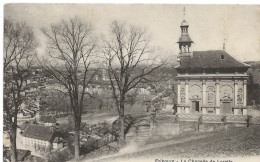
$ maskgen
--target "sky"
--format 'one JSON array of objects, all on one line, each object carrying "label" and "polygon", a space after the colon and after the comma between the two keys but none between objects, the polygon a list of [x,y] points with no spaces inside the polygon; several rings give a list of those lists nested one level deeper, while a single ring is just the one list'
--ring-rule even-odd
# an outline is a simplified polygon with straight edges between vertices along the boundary
[{"label": "sky", "polygon": [[[108,32],[111,21],[116,20],[124,21],[132,25],[146,28],[151,35],[152,45],[158,46],[169,54],[170,52],[170,59],[175,60],[179,51],[177,41],[181,34],[180,25],[184,18],[189,24],[189,33],[194,43],[192,47],[193,51],[216,50],[221,50],[225,41],[226,51],[235,58],[240,61],[260,61],[260,5],[186,5],[164,4],[6,4],[4,8],[4,17],[14,21],[24,21],[33,27],[36,36],[40,43],[38,50],[39,54],[44,55],[45,51],[45,39],[39,28],[45,27],[49,27],[51,23],[56,23],[63,19],[71,17],[78,16],[85,21],[89,21],[94,25],[97,36]],[[185,16],[183,16],[183,9],[185,5]]]}]

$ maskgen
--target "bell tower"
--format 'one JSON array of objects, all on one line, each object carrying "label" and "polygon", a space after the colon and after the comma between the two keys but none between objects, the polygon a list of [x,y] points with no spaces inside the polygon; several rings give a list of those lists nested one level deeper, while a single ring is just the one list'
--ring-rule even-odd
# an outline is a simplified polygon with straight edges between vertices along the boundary
[{"label": "bell tower", "polygon": [[[188,32],[189,26],[186,20],[184,19],[181,24],[180,26],[181,30],[181,37],[180,37],[178,42],[177,42],[179,45],[179,50],[180,50],[178,58],[181,59],[183,57],[191,57],[192,55],[192,53],[191,46],[193,42],[190,37]],[[185,6],[184,8],[183,14],[185,17]]]}]

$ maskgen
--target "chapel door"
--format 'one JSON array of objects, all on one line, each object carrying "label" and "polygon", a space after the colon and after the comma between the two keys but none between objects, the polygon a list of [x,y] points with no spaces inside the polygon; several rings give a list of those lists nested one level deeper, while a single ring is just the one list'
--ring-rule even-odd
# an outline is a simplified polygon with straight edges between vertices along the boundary
[{"label": "chapel door", "polygon": [[199,112],[199,101],[194,102],[196,103],[196,111]]},{"label": "chapel door", "polygon": [[195,112],[199,112],[199,101],[193,101],[192,104],[192,111]]},{"label": "chapel door", "polygon": [[230,114],[231,112],[231,103],[229,102],[223,102],[223,105],[222,114]]}]

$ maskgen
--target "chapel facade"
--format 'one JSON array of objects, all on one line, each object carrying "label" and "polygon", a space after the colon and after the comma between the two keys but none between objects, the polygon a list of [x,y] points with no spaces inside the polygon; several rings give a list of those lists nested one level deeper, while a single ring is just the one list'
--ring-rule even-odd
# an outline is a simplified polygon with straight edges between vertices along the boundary
[{"label": "chapel facade", "polygon": [[180,26],[181,30],[181,36],[178,42],[180,51],[178,57],[179,65],[175,67],[177,71],[176,81],[177,79],[177,113],[189,113],[212,114],[224,114],[247,115],[247,81],[249,77],[247,71],[250,66],[238,61],[226,52],[225,49],[221,50],[201,51],[192,51],[192,46],[193,42],[188,33],[189,25],[184,19]]}]

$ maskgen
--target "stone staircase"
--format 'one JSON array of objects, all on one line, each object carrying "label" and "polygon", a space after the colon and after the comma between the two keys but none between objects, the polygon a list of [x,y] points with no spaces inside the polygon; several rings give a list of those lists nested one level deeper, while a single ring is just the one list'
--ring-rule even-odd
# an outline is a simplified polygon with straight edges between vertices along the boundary
[{"label": "stone staircase", "polygon": [[133,124],[128,131],[128,133],[126,135],[126,142],[129,143],[134,142],[138,144],[144,144],[150,137],[150,120],[148,119],[140,119]]},{"label": "stone staircase", "polygon": [[137,129],[137,131],[136,142],[140,144],[144,144],[150,137],[150,126],[139,126]]}]

